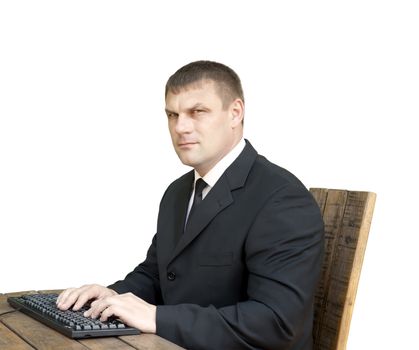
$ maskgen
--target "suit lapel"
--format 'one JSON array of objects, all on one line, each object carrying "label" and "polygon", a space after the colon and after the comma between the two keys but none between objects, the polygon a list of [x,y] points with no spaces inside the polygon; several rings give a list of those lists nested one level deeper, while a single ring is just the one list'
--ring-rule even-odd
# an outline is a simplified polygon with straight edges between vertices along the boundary
[{"label": "suit lapel", "polygon": [[185,182],[182,185],[180,189],[179,194],[176,202],[180,204],[176,207],[175,219],[176,217],[175,230],[175,242],[178,242],[184,232],[185,220],[189,202],[193,187],[194,179],[194,173],[195,172],[191,171]]},{"label": "suit lapel", "polygon": [[175,191],[165,200],[165,204],[163,208],[160,208],[159,219],[159,233],[158,237],[159,249],[159,254],[161,258],[166,257],[163,261],[167,261],[171,257],[180,238],[183,234],[185,218],[194,178],[194,172],[190,170],[179,182],[179,184]]},{"label": "suit lapel", "polygon": [[199,206],[199,207],[195,209],[194,215],[190,218],[186,230],[180,239],[170,260],[173,260],[191,241],[195,239],[219,212],[231,204],[233,200],[229,186],[225,178],[222,177],[218,181]]}]

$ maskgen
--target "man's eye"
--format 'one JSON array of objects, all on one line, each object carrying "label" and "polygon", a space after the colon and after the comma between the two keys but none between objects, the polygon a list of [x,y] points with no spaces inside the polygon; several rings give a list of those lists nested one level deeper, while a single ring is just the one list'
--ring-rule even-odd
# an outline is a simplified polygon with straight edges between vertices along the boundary
[{"label": "man's eye", "polygon": [[167,113],[167,117],[170,119],[176,118],[177,116],[177,114],[173,113]]}]

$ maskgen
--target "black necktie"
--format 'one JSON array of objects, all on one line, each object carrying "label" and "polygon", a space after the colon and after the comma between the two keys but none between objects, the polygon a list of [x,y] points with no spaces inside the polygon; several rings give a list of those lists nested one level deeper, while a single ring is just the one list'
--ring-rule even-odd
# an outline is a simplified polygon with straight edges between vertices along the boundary
[{"label": "black necktie", "polygon": [[188,222],[189,222],[192,215],[197,206],[201,203],[203,199],[202,197],[202,193],[207,184],[202,178],[200,178],[196,181],[195,186],[195,191],[192,206],[190,210],[188,218]]}]

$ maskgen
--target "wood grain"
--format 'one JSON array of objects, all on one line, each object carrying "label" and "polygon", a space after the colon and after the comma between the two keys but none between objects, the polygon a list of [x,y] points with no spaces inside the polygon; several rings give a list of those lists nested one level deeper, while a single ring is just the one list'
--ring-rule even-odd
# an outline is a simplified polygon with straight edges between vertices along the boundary
[{"label": "wood grain", "polygon": [[30,317],[17,311],[15,312],[6,314],[0,317],[1,322],[29,344],[36,349],[49,350],[84,350],[87,348],[78,342],[63,335]]},{"label": "wood grain", "polygon": [[345,191],[329,191],[323,204],[323,216],[325,235],[325,248],[320,280],[315,297],[315,314],[314,312],[315,321],[313,329],[313,336],[316,341],[321,343],[322,349],[326,346],[324,343],[329,341],[330,337],[326,338],[323,335],[323,326],[325,314],[325,310],[330,287],[330,273],[335,255],[336,240],[339,235],[347,196]]},{"label": "wood grain", "polygon": [[12,331],[8,329],[5,325],[0,322],[0,349],[26,350],[29,350],[34,349],[24,341]]},{"label": "wood grain", "polygon": [[137,348],[131,346],[119,339],[114,337],[109,337],[107,338],[95,338],[79,340],[79,342],[85,346],[89,349],[94,350],[106,350],[110,349],[114,350],[132,350]]},{"label": "wood grain", "polygon": [[313,332],[315,350],[345,350],[347,341],[354,303],[369,231],[374,208],[376,195],[370,192],[318,189],[311,189],[312,194],[318,203],[323,215],[325,227],[325,252],[320,281],[315,298],[315,318]]},{"label": "wood grain", "polygon": [[166,340],[166,339],[149,334],[142,334],[139,336],[124,336],[120,337],[120,339],[136,348],[140,350],[169,350],[184,349],[176,345]]}]

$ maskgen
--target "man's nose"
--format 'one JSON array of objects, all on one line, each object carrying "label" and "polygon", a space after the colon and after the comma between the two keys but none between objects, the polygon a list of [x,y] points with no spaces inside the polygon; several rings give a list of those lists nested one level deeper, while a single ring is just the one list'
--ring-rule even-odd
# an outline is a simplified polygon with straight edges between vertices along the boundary
[{"label": "man's nose", "polygon": [[179,116],[178,116],[175,129],[177,133],[181,134],[184,133],[188,133],[192,131],[193,129],[193,124],[191,118],[184,114],[179,114]]}]

